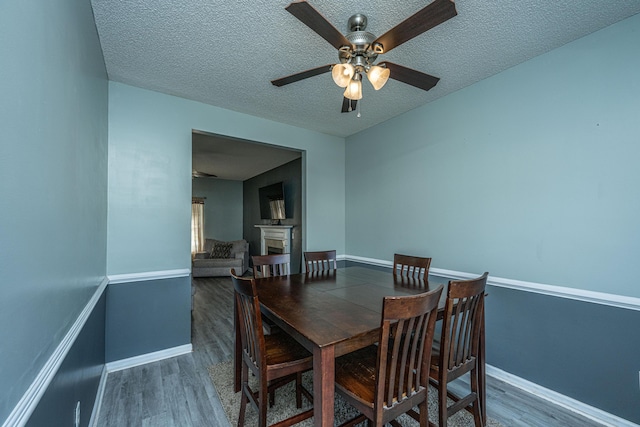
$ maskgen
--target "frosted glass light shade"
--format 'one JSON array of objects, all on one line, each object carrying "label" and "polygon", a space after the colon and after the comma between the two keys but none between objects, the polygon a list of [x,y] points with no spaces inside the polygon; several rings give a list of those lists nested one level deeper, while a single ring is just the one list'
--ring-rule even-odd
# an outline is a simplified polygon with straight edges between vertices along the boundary
[{"label": "frosted glass light shade", "polygon": [[373,66],[368,70],[367,76],[374,89],[378,90],[383,87],[386,83],[390,75],[390,70],[379,66]]},{"label": "frosted glass light shade", "polygon": [[360,80],[353,79],[349,83],[345,90],[344,97],[351,100],[360,100],[362,97],[362,85]]},{"label": "frosted glass light shade", "polygon": [[332,71],[332,77],[335,83],[340,87],[347,87],[353,76],[355,71],[353,65],[346,63],[342,64],[337,64],[333,66]]}]

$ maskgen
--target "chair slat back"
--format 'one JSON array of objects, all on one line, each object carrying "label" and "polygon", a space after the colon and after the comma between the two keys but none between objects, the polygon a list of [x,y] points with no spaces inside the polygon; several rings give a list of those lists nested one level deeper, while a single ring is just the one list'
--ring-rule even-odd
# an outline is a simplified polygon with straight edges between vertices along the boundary
[{"label": "chair slat back", "polygon": [[263,356],[265,353],[265,342],[260,311],[260,306],[257,294],[255,280],[250,278],[243,278],[236,276],[235,270],[231,269],[231,276],[235,292],[234,293],[239,324],[235,326],[239,328],[242,344],[243,358],[251,362],[249,365],[256,374],[266,368],[266,360]]},{"label": "chair slat back", "polygon": [[252,257],[254,278],[262,277],[266,277],[281,276],[290,274],[290,254],[278,254],[254,256]]},{"label": "chair slat back", "polygon": [[321,271],[326,271],[333,270],[337,269],[336,250],[331,250],[329,251],[322,251],[304,252],[304,256],[305,262],[306,273]]},{"label": "chair slat back", "polygon": [[425,392],[428,385],[429,367],[438,303],[443,287],[442,285],[432,291],[416,295],[397,297],[384,297],[378,353],[376,388],[376,408],[392,407],[395,403],[399,403],[419,392]]},{"label": "chair slat back", "polygon": [[[442,359],[446,364],[446,369],[453,371],[472,363],[478,355],[479,340],[484,314],[484,297],[488,273],[484,273],[481,277],[472,280],[458,281],[450,281],[449,284],[443,321],[441,345]],[[462,369],[459,374],[454,374],[453,378],[466,373],[467,369]]]},{"label": "chair slat back", "polygon": [[411,278],[415,279],[422,278],[426,280],[428,276],[430,265],[432,259],[430,258],[421,257],[398,254],[394,254],[394,266],[393,273],[397,276]]}]

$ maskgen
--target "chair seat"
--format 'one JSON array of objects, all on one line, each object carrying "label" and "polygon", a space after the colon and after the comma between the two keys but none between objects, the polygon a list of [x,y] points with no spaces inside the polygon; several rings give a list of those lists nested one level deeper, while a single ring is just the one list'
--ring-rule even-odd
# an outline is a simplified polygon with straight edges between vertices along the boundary
[{"label": "chair seat", "polygon": [[376,362],[377,356],[377,346],[372,345],[344,355],[336,359],[335,368],[335,383],[343,392],[372,407],[375,397]]},{"label": "chair seat", "polygon": [[312,369],[312,354],[289,335],[282,333],[283,334],[264,335],[265,343],[265,350],[266,363],[270,369],[274,368],[278,369],[290,364],[301,365],[308,365],[308,369]]},{"label": "chair seat", "polygon": [[[376,365],[378,348],[375,344],[347,354],[336,359],[335,376],[336,385],[343,392],[351,396],[373,408],[375,397]],[[397,394],[397,388],[398,384],[396,382],[396,389],[394,395]],[[388,360],[387,366],[391,364],[391,360]]]}]

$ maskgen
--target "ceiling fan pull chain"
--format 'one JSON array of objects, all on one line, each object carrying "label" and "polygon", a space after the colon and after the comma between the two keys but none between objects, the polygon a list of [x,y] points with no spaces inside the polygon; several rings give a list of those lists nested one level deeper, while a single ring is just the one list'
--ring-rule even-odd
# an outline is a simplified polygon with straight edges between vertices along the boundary
[{"label": "ceiling fan pull chain", "polygon": [[361,110],[362,98],[359,102],[358,100],[356,107],[357,111],[357,118],[360,118],[361,116],[360,108]]}]

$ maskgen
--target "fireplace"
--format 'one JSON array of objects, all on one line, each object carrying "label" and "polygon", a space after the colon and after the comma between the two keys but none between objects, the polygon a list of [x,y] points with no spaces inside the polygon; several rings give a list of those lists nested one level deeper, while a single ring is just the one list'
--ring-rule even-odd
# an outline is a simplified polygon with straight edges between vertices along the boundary
[{"label": "fireplace", "polygon": [[281,240],[271,239],[265,239],[264,244],[266,248],[266,254],[268,255],[277,254],[281,254],[286,253],[285,250],[287,246],[285,241]]},{"label": "fireplace", "polygon": [[261,248],[260,255],[291,253],[291,246],[292,230],[293,226],[289,225],[256,225],[261,231]]}]

